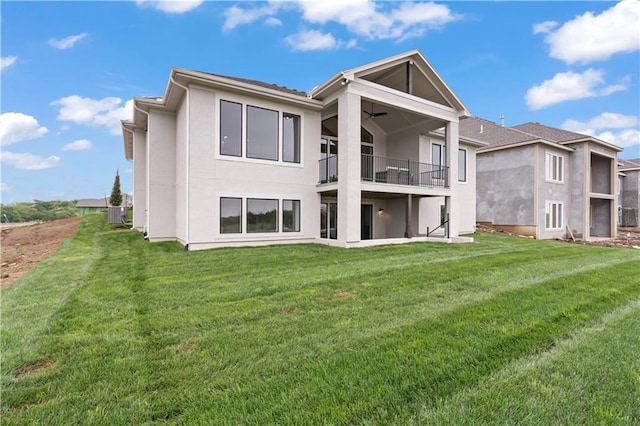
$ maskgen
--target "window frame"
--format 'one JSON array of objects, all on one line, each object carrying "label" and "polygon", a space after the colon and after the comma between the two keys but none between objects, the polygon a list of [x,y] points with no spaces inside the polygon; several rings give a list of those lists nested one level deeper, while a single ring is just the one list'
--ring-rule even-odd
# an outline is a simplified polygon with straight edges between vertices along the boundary
[{"label": "window frame", "polygon": [[547,182],[560,183],[564,183],[564,171],[565,165],[564,156],[556,153],[547,151],[545,157],[545,179]]},{"label": "window frame", "polygon": [[[280,211],[280,200],[276,198],[254,198],[246,197],[246,233],[249,234],[272,233],[279,233]],[[275,202],[276,215],[275,216],[275,229],[271,230],[252,230],[249,222],[250,204],[251,201],[270,201]]]},{"label": "window frame", "polygon": [[[243,147],[244,143],[243,132],[244,128],[243,105],[241,102],[237,102],[224,99],[220,99],[220,110],[218,115],[220,120],[219,133],[219,152],[221,156],[226,156],[239,158],[243,158],[243,154],[244,152]],[[240,106],[239,129],[239,154],[231,154],[223,152],[223,121],[222,117],[223,111],[223,103],[238,105]]]},{"label": "window frame", "polygon": [[562,230],[564,227],[564,203],[560,201],[545,201],[545,230],[553,231]]},{"label": "window frame", "polygon": [[[271,161],[279,162],[280,140],[280,111],[268,108],[256,106],[250,104],[246,104],[245,112],[246,114],[246,131],[245,144],[246,150],[245,158],[249,159],[253,159]],[[275,123],[276,127],[275,132],[275,158],[270,158],[255,156],[251,156],[249,153],[249,149],[250,139],[249,135],[250,131],[250,108],[254,109],[259,110],[267,111],[275,113]]]},{"label": "window frame", "polygon": [[[219,226],[219,233],[224,235],[235,234],[243,234],[243,201],[242,197],[224,197],[220,196],[219,199],[219,216],[218,220]],[[223,231],[222,220],[223,219],[222,212],[222,205],[224,200],[238,200],[240,203],[239,228],[239,231],[227,232]]]},{"label": "window frame", "polygon": [[[467,181],[467,160],[468,156],[467,153],[467,149],[459,148],[458,153],[458,182],[462,182],[466,183]],[[464,165],[462,167],[461,165],[460,156],[462,152],[463,154],[463,161]],[[461,175],[460,177],[461,171],[463,173],[463,177],[461,180]]]}]

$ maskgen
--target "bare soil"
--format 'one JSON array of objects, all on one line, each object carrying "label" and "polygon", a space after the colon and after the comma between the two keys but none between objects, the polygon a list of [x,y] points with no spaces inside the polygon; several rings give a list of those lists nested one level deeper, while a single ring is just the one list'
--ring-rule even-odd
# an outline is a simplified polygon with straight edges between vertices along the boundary
[{"label": "bare soil", "polygon": [[[573,241],[569,239],[563,241],[577,244],[603,246],[608,247],[631,248],[633,249],[640,248],[640,227],[627,228],[623,227],[619,227],[617,237],[612,239],[605,239],[593,241],[583,241],[581,240]],[[528,237],[494,228],[484,225],[477,225],[477,230],[480,232],[500,233],[525,238],[534,238],[532,237]]]},{"label": "bare soil", "polygon": [[74,234],[82,218],[74,217],[50,222],[31,224],[2,224],[0,231],[0,243],[1,247],[0,260],[0,287],[7,286],[34,267],[45,258],[56,252],[62,242]]}]

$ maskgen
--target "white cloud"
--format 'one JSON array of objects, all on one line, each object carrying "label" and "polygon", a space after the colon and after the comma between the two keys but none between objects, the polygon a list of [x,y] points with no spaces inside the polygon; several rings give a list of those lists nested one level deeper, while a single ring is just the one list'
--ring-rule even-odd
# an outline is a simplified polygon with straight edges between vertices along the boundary
[{"label": "white cloud", "polygon": [[552,79],[543,81],[540,85],[532,87],[528,90],[525,96],[526,103],[531,110],[537,110],[555,104],[566,101],[598,96],[606,96],[617,91],[626,90],[627,88],[626,84],[619,84],[606,86],[601,88],[604,83],[603,75],[604,71],[589,68],[582,73],[576,73],[569,71],[565,73],[557,73]]},{"label": "white cloud", "polygon": [[30,170],[40,170],[59,166],[61,162],[61,158],[57,156],[44,157],[27,153],[14,153],[12,152],[4,151],[0,153],[1,161],[17,169]]},{"label": "white cloud", "polygon": [[336,39],[329,33],[325,33],[315,30],[303,30],[297,33],[288,36],[284,39],[291,47],[295,51],[326,50],[332,49],[336,47],[338,43]]},{"label": "white cloud", "polygon": [[68,121],[79,124],[95,127],[105,127],[109,129],[112,134],[117,135],[121,134],[121,120],[131,119],[133,112],[133,100],[129,100],[123,106],[121,98],[114,97],[109,97],[98,100],[86,97],[82,97],[77,95],[71,95],[52,102],[52,105],[59,105],[61,106],[57,119],[63,121]]},{"label": "white cloud", "polygon": [[64,145],[62,148],[63,151],[72,150],[78,151],[81,150],[87,150],[91,148],[92,144],[89,140],[85,139],[81,139]]},{"label": "white cloud", "polygon": [[548,33],[559,25],[558,22],[554,21],[546,21],[541,23],[535,24],[533,26],[533,34],[546,34]]},{"label": "white cloud", "polygon": [[14,64],[17,60],[17,56],[9,56],[7,57],[1,57],[0,60],[0,70],[3,70],[8,67]]},{"label": "white cloud", "polygon": [[549,30],[544,40],[550,46],[550,56],[564,61],[569,64],[576,63],[586,63],[605,60],[618,53],[628,53],[640,50],[640,36],[638,30],[640,26],[640,0],[624,0],[597,15],[592,12],[587,12],[565,23],[554,31]]},{"label": "white cloud", "polygon": [[280,6],[276,3],[272,3],[265,6],[252,9],[245,9],[235,6],[228,8],[224,13],[226,19],[222,29],[225,31],[229,31],[240,25],[252,23],[262,18],[268,17],[265,22],[271,26],[276,21],[281,22],[273,16],[278,10]]},{"label": "white cloud", "polygon": [[[296,8],[302,15],[302,19],[308,23],[321,25],[333,22],[343,25],[353,34],[372,40],[379,39],[392,39],[401,40],[422,35],[428,30],[441,28],[446,24],[461,19],[459,15],[453,13],[448,6],[429,2],[425,3],[403,2],[398,5],[391,3],[377,2],[371,2],[367,0],[355,0],[351,1],[339,0],[311,1],[300,0],[287,4],[287,8]],[[243,24],[248,24],[264,17],[272,17],[282,8],[281,3],[271,2],[267,6],[243,9],[237,6],[233,6],[225,11],[226,20],[222,29],[229,30]]]},{"label": "white cloud", "polygon": [[282,24],[282,23],[279,19],[272,16],[265,19],[265,24],[271,26],[281,26]]},{"label": "white cloud", "polygon": [[605,112],[585,122],[571,119],[565,121],[561,126],[564,129],[592,136],[627,149],[634,147],[640,150],[640,131],[639,127],[640,121],[640,117],[633,115],[626,115],[618,113]]},{"label": "white cloud", "polygon": [[181,14],[192,10],[198,7],[202,4],[203,0],[136,0],[137,5],[143,7],[150,7],[163,12],[171,14]]},{"label": "white cloud", "polygon": [[61,50],[65,50],[71,48],[79,41],[86,37],[88,35],[85,33],[80,33],[82,34],[72,35],[59,40],[51,38],[48,42],[49,44],[57,49]]},{"label": "white cloud", "polygon": [[20,141],[34,139],[41,137],[48,132],[47,128],[40,125],[34,117],[20,113],[10,112],[0,114],[0,145],[9,145]]},{"label": "white cloud", "polygon": [[2,192],[10,190],[10,186],[3,182],[0,182],[0,192]]}]

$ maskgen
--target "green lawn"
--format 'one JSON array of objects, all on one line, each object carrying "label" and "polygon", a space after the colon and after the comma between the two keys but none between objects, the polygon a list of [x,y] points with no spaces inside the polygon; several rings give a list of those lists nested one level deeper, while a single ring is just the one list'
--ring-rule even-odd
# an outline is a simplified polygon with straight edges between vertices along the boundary
[{"label": "green lawn", "polygon": [[2,424],[141,424],[145,423],[224,424],[640,424],[640,250],[591,247],[480,234],[474,244],[449,245],[423,243],[349,250],[316,245],[300,245],[185,252],[175,243],[145,243],[138,233],[107,226],[103,216],[90,214],[60,251],[2,292]]}]

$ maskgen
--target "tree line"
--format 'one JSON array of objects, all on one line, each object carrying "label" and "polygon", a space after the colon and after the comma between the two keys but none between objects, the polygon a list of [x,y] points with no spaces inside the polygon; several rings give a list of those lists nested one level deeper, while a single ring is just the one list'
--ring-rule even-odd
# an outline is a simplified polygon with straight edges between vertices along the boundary
[{"label": "tree line", "polygon": [[80,213],[75,206],[77,200],[65,201],[47,201],[35,200],[32,202],[23,202],[8,204],[0,204],[0,216],[3,222],[13,222],[49,221],[76,216]]}]

